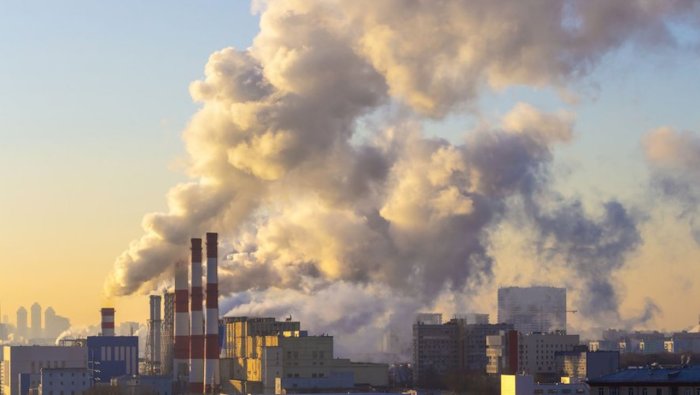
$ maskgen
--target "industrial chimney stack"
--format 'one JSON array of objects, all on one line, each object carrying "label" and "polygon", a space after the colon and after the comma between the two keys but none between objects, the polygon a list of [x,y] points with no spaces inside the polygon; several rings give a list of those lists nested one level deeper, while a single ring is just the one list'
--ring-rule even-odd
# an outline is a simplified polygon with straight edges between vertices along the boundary
[{"label": "industrial chimney stack", "polygon": [[101,336],[115,336],[115,308],[101,308]]},{"label": "industrial chimney stack", "polygon": [[148,358],[150,363],[150,370],[152,374],[159,374],[161,365],[161,329],[162,325],[161,310],[161,296],[157,295],[150,295],[150,316],[149,323],[148,344],[150,345]]},{"label": "industrial chimney stack", "polygon": [[204,389],[204,328],[203,305],[202,272],[202,240],[194,237],[191,241],[191,320],[190,343],[190,361],[189,384],[189,392],[195,394],[202,394]]},{"label": "industrial chimney stack", "polygon": [[173,377],[176,382],[186,382],[189,376],[190,340],[189,294],[188,287],[188,264],[184,261],[177,261],[175,268],[175,313],[173,355],[174,359],[173,364]]},{"label": "industrial chimney stack", "polygon": [[206,233],[206,240],[207,257],[206,310],[206,317],[205,348],[206,352],[205,373],[205,393],[218,393],[220,388],[219,355],[219,332],[218,323],[219,319],[218,300],[218,233]]}]

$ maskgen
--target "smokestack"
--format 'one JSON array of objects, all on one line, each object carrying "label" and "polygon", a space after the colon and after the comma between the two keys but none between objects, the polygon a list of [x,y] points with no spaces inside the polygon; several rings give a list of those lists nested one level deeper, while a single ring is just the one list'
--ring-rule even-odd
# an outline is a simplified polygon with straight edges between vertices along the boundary
[{"label": "smokestack", "polygon": [[190,343],[190,361],[189,384],[189,392],[195,394],[199,394],[203,393],[204,387],[204,328],[203,305],[202,274],[202,240],[194,237],[191,241],[191,320]]},{"label": "smokestack", "polygon": [[115,308],[101,308],[101,336],[115,336]]},{"label": "smokestack", "polygon": [[160,373],[161,341],[161,327],[162,323],[161,314],[161,296],[157,295],[150,295],[150,309],[149,332],[150,353],[149,358],[151,366],[151,373]]},{"label": "smokestack", "polygon": [[218,323],[219,319],[218,300],[218,233],[206,233],[206,240],[207,259],[206,308],[206,321],[205,344],[206,359],[205,364],[205,393],[219,393],[220,382],[219,363],[219,338]]},{"label": "smokestack", "polygon": [[175,269],[175,314],[173,355],[174,359],[173,370],[173,377],[176,382],[182,382],[187,381],[189,375],[190,341],[189,335],[190,331],[189,303],[188,280],[188,269],[186,261],[177,261]]}]

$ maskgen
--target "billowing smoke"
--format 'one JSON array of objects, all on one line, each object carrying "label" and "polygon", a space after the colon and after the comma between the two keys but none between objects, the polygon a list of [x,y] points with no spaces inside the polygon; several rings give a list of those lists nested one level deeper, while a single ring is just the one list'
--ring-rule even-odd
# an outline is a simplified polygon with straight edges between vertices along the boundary
[{"label": "billowing smoke", "polygon": [[675,203],[678,217],[687,222],[696,242],[700,244],[700,213],[698,209],[700,201],[700,134],[687,131],[682,132],[665,127],[650,132],[644,140],[644,146],[647,158],[652,170],[652,186],[658,197]]},{"label": "billowing smoke", "polygon": [[609,277],[640,242],[634,215],[617,201],[603,202],[600,215],[589,214],[577,200],[561,198],[552,188],[550,171],[554,147],[573,138],[573,116],[567,112],[544,113],[526,104],[519,104],[497,124],[478,126],[461,145],[423,135],[423,121],[474,108],[482,91],[520,85],[551,87],[568,97],[569,82],[587,74],[606,53],[630,42],[646,46],[674,44],[666,24],[698,13],[695,1],[500,1],[368,0],[346,1],[281,0],[267,2],[261,17],[260,32],[249,50],[224,49],[211,55],[203,79],[190,85],[191,96],[203,105],[184,132],[192,181],[173,188],[168,194],[169,212],[148,214],[142,223],[146,233],[119,257],[105,287],[109,294],[120,295],[149,291],[170,280],[172,263],[186,256],[188,238],[211,230],[221,232],[223,245],[233,253],[221,266],[221,290],[234,296],[228,304],[234,312],[285,315],[291,311],[301,315],[312,328],[350,334],[367,327],[380,328],[391,320],[405,320],[417,310],[448,305],[461,310],[479,287],[492,281],[493,265],[490,238],[502,222],[517,217],[534,234],[542,267],[558,264],[573,273],[591,299],[583,313],[618,318],[616,293]]}]

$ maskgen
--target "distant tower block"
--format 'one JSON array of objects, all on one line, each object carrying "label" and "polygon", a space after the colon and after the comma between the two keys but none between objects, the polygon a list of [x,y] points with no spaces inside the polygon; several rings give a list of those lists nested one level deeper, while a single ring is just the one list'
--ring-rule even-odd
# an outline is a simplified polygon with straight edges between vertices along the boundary
[{"label": "distant tower block", "polygon": [[101,308],[101,336],[115,336],[115,308]]}]

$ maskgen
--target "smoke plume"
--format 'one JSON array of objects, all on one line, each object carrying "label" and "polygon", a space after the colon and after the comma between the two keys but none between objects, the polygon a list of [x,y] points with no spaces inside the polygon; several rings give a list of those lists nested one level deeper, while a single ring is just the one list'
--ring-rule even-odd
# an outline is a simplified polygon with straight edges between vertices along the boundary
[{"label": "smoke plume", "polygon": [[[562,264],[581,279],[591,300],[583,313],[618,316],[616,294],[609,277],[640,242],[634,216],[618,201],[603,202],[599,217],[586,212],[579,201],[561,198],[552,188],[550,170],[555,147],[573,139],[573,116],[566,112],[545,113],[521,102],[497,124],[478,126],[461,145],[425,136],[422,122],[476,107],[481,92],[517,85],[540,86],[566,92],[572,82],[586,75],[607,53],[629,42],[644,46],[674,45],[666,24],[698,13],[693,1],[499,1],[367,0],[349,1],[278,0],[264,4],[259,33],[249,50],[227,48],[210,55],[203,79],[190,85],[191,96],[202,105],[184,132],[192,181],[174,187],[168,194],[168,212],[148,214],[143,221],[145,234],[118,257],[105,289],[114,296],[149,291],[170,280],[172,263],[186,257],[188,238],[213,230],[221,233],[224,247],[233,253],[221,265],[221,292],[235,296],[229,304],[235,312],[283,315],[292,310],[313,321],[316,329],[352,333],[370,324],[379,329],[393,317],[403,320],[419,309],[447,303],[456,306],[492,279],[494,261],[489,251],[491,234],[515,211],[536,237],[542,265]],[[326,319],[302,306],[312,304],[325,306]],[[381,119],[378,127],[366,127],[366,118]]]}]

